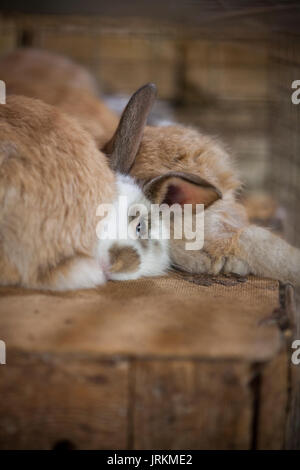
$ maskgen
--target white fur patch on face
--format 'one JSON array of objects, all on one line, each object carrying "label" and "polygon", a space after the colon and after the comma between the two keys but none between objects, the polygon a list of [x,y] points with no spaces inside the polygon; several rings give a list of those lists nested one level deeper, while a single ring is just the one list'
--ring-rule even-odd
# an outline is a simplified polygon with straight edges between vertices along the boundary
[{"label": "white fur patch on face", "polygon": [[[98,243],[97,255],[101,267],[109,279],[118,280],[136,279],[140,277],[160,275],[164,274],[170,265],[169,252],[169,243],[168,239],[162,239],[159,235],[159,229],[155,226],[151,225],[151,232],[148,239],[141,240],[136,233],[136,226],[141,217],[148,218],[151,213],[151,203],[145,196],[140,188],[131,177],[123,175],[117,175],[117,179],[118,197],[104,219],[98,224],[97,231],[99,240]],[[110,268],[111,262],[109,254],[112,246],[116,246],[121,247],[133,248],[138,253],[140,260],[136,270],[131,272],[110,272]],[[155,235],[155,239],[151,237],[151,233]],[[142,217],[140,214],[141,209],[143,213]]]}]

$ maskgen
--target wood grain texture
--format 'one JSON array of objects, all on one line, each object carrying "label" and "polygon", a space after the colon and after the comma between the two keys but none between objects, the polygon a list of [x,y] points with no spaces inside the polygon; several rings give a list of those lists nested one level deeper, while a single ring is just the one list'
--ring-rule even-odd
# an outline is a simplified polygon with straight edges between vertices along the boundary
[{"label": "wood grain texture", "polygon": [[[0,288],[0,338],[7,343],[7,366],[0,366],[0,448],[51,448],[59,443],[68,442],[78,448],[181,448],[282,448],[287,410],[286,448],[300,449],[300,366],[289,366],[290,348],[286,356],[282,347],[284,340],[273,312],[278,310],[278,283],[271,281],[251,278],[245,283],[230,279],[174,276],[173,278],[149,279],[119,284],[111,283],[97,290],[63,294]],[[130,91],[149,80],[158,82],[161,96],[189,106],[178,110],[178,121],[199,126],[206,132],[223,136],[239,158],[239,165],[246,181],[253,187],[262,187],[268,181],[269,188],[290,210],[289,238],[299,245],[299,165],[295,158],[299,144],[299,107],[290,105],[291,83],[299,71],[299,6],[290,9],[282,4],[272,9],[262,2],[249,3],[245,10],[235,7],[234,2],[220,10],[220,2],[205,2],[206,10],[191,3],[183,16],[165,7],[166,16],[156,15],[145,18],[97,16],[20,15],[0,20],[0,54],[26,42],[21,38],[29,34],[30,44],[67,54],[88,66],[95,73],[106,92]],[[299,311],[291,314],[295,328],[294,339],[300,339]],[[273,29],[290,31],[288,35],[270,36]],[[201,8],[201,15],[190,15],[193,8]]]},{"label": "wood grain texture", "polygon": [[68,352],[85,353],[89,352],[104,356],[119,355],[142,357],[158,357],[222,359],[244,359],[248,361],[264,361],[273,357],[281,347],[282,337],[275,323],[263,321],[278,307],[278,282],[270,280],[251,278],[246,282],[236,282],[233,277],[232,285],[223,285],[218,281],[207,287],[198,283],[195,276],[191,282],[184,281],[179,274],[174,276],[116,283],[110,283],[95,290],[71,292],[63,294],[47,293],[0,288],[0,335],[7,345],[7,350],[15,348],[33,352],[64,353]]},{"label": "wood grain texture", "polygon": [[36,354],[9,350],[7,367],[0,367],[0,449],[50,449],[64,445],[80,449],[121,449],[127,447],[128,372],[128,363],[123,360],[100,360],[91,356],[75,355]]},{"label": "wood grain texture", "polygon": [[160,98],[171,99],[178,95],[177,73],[178,49],[176,41],[169,40],[164,36],[154,37],[150,34],[137,36],[127,32],[121,35],[104,32],[100,29],[92,35],[88,29],[76,31],[76,29],[58,31],[51,28],[42,28],[38,25],[33,25],[31,30],[33,35],[33,46],[69,56],[74,60],[88,67],[100,84],[102,90],[108,93],[124,93],[131,94],[143,84],[150,81],[155,82],[159,90]]},{"label": "wood grain texture", "polygon": [[7,53],[11,51],[16,47],[18,38],[17,35],[17,29],[14,21],[10,19],[5,19],[0,15],[0,54],[2,54]]},{"label": "wood grain texture", "polygon": [[298,29],[298,34],[283,34],[277,35],[270,52],[270,63],[269,82],[270,94],[274,99],[270,110],[272,117],[270,124],[270,153],[271,157],[266,180],[268,190],[286,208],[288,215],[286,227],[287,229],[286,236],[290,243],[300,247],[300,224],[299,211],[300,187],[299,183],[300,179],[300,138],[299,133],[300,119],[299,106],[292,103],[291,98],[293,91],[292,84],[300,75],[300,38]]},{"label": "wood grain texture", "polygon": [[253,411],[253,398],[249,384],[252,377],[250,366],[232,361],[225,362],[177,361],[160,361],[137,361],[135,371],[135,406],[133,422],[133,448],[142,449],[249,449],[251,442]]},{"label": "wood grain texture", "polygon": [[[271,406],[277,399],[278,411],[272,425],[281,426],[286,404],[277,398],[286,396],[286,384],[282,379],[273,384],[274,361],[284,344],[284,339],[274,315],[279,306],[278,282],[258,278],[240,279],[233,277],[218,277],[188,276],[176,273],[169,277],[108,284],[98,289],[58,294],[9,288],[0,288],[0,336],[7,344],[7,364],[0,367],[0,448],[41,449],[70,444],[77,448],[137,448],[178,449],[182,448],[221,449],[235,449],[250,448],[253,442],[253,432],[257,433],[261,446],[266,441],[270,447],[276,447],[282,435],[282,427],[273,434],[265,421]],[[254,389],[252,385],[258,366],[264,371],[261,388]],[[268,400],[268,387],[272,387],[270,405],[263,403],[257,420],[256,402]],[[261,432],[254,425],[262,426]]]},{"label": "wood grain texture", "polygon": [[[300,365],[295,365],[290,362],[289,364],[290,368],[290,401],[288,411],[286,439],[286,449],[291,450],[300,450]],[[287,295],[286,307],[288,311],[291,323],[293,324],[293,333],[288,344],[288,357],[291,361],[291,355],[295,350],[291,348],[291,345],[294,340],[300,340],[300,291],[298,288],[296,291],[297,309],[294,302],[294,296],[292,288],[288,286]]]},{"label": "wood grain texture", "polygon": [[194,103],[197,101],[202,101],[206,97],[207,101],[215,102],[221,99],[230,100],[234,102],[236,100],[250,100],[263,101],[268,98],[267,91],[268,82],[267,69],[268,64],[267,43],[263,42],[240,43],[236,41],[216,40],[202,40],[186,41],[185,46],[186,50],[185,73],[187,101]]},{"label": "wood grain texture", "polygon": [[287,30],[298,31],[299,7],[296,2],[285,2],[278,4],[253,0],[246,2],[227,2],[223,4],[216,0],[194,2],[184,1],[174,3],[170,0],[163,2],[156,0],[151,2],[139,0],[125,3],[119,0],[118,3],[100,2],[96,0],[78,4],[71,2],[63,2],[55,3],[48,1],[33,5],[23,2],[14,8],[14,1],[3,0],[1,5],[3,10],[8,12],[21,11],[25,13],[40,13],[40,15],[27,15],[32,19],[40,21],[46,17],[49,22],[58,23],[59,19],[66,24],[66,18],[76,24],[87,18],[91,24],[93,20],[103,25],[108,19],[110,25],[120,22],[127,28],[132,28],[132,21],[135,20],[135,27],[132,31],[143,29],[150,20],[158,29],[165,25],[172,26],[175,30],[189,34],[193,33],[199,35],[208,33],[220,36],[225,35],[239,39],[247,37],[257,38],[262,36],[266,36],[273,31],[283,31]]},{"label": "wood grain texture", "polygon": [[258,415],[255,440],[257,449],[268,450],[276,450],[283,449],[285,445],[285,439],[287,416],[287,409],[289,401],[288,359],[285,348],[280,354],[262,368],[260,382],[260,386],[257,391],[258,395],[257,397]]}]

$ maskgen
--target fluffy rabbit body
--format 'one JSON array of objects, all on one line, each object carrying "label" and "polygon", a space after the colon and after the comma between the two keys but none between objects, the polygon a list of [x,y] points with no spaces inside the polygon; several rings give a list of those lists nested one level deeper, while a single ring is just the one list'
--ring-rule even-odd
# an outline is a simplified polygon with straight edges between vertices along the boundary
[{"label": "fluffy rabbit body", "polygon": [[[98,150],[93,138],[79,126],[78,122],[56,108],[34,99],[12,95],[8,97],[7,104],[0,105],[0,284],[61,290],[94,287],[103,283],[108,279],[134,279],[141,276],[162,274],[169,265],[168,241],[154,237],[155,226],[151,226],[152,238],[141,240],[142,217],[138,213],[129,220],[127,211],[132,205],[141,204],[149,208],[150,203],[131,177],[114,173],[107,164],[107,157]],[[136,238],[118,238],[117,231],[114,238],[100,238],[105,225],[110,225],[110,211],[100,221],[96,214],[100,204],[108,204],[117,219],[124,215],[118,213],[120,196],[126,199],[125,216],[125,227],[136,233]],[[118,141],[110,157],[117,153],[119,161],[133,150],[131,144],[140,138],[146,117],[138,119],[134,123],[124,120],[119,127]],[[142,90],[145,111],[151,107],[152,95]],[[131,117],[135,116],[133,99],[131,110]]]},{"label": "fluffy rabbit body", "polygon": [[67,58],[51,52],[36,49],[24,48],[8,54],[0,59],[0,77],[6,84],[8,94],[22,95],[39,99],[47,103],[58,107],[78,120],[82,127],[90,133],[95,139],[99,148],[112,136],[118,124],[118,118],[100,99],[96,82],[86,69]]}]

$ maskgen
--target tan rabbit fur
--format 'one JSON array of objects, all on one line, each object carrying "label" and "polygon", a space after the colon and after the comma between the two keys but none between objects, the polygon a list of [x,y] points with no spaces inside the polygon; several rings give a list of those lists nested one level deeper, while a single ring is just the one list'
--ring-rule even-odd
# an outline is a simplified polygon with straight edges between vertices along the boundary
[{"label": "tan rabbit fur", "polygon": [[[109,168],[107,156],[98,149],[92,136],[80,127],[79,122],[57,108],[32,98],[10,95],[6,104],[0,104],[0,285],[20,285],[25,287],[61,290],[95,287],[109,279],[116,280],[134,279],[143,276],[163,274],[169,265],[168,241],[160,236],[160,221],[150,227],[149,239],[143,239],[145,232],[150,203],[132,177],[120,174],[118,170],[125,167],[124,160],[134,159],[154,97],[152,88],[141,88],[131,99],[115,134],[116,142],[110,146],[110,159],[115,162],[115,173]],[[147,210],[146,214],[139,212],[130,213],[131,208],[142,206]],[[144,103],[140,112],[139,102]]]},{"label": "tan rabbit fur", "polygon": [[219,272],[222,264],[221,259],[226,256],[231,248],[231,238],[246,222],[246,215],[242,207],[235,200],[235,194],[241,185],[229,155],[217,141],[191,128],[176,125],[164,127],[146,127],[140,148],[131,171],[132,176],[140,180],[148,181],[157,176],[176,171],[185,172],[200,176],[220,190],[222,194],[222,199],[217,200],[213,205],[205,209],[205,240],[204,251],[199,252],[196,257],[194,251],[187,251],[183,248],[186,240],[172,240],[171,256],[174,264],[178,267],[194,272]]},{"label": "tan rabbit fur", "polygon": [[95,81],[86,69],[67,58],[50,52],[36,49],[26,48],[16,50],[0,59],[0,78],[6,83],[7,93],[27,96],[39,99],[49,104],[55,105],[77,119],[83,128],[95,138],[99,148],[111,137],[118,124],[118,118],[100,99]]},{"label": "tan rabbit fur", "polygon": [[[219,272],[231,272],[244,275],[250,273],[270,276],[284,281],[299,282],[300,258],[299,250],[291,247],[266,230],[249,224],[245,208],[236,201],[236,193],[240,187],[240,182],[231,158],[218,141],[189,128],[181,126],[170,126],[166,127],[146,127],[138,152],[133,152],[135,159],[120,167],[121,171],[130,169],[130,174],[139,180],[142,186],[147,186],[148,195],[155,202],[163,202],[168,193],[168,187],[178,192],[179,201],[173,196],[172,202],[184,202],[205,203],[205,237],[203,249],[196,252],[185,250],[185,239],[181,240],[171,239],[171,258],[174,266],[193,272],[206,272],[215,274]],[[106,143],[116,126],[116,117],[96,98],[95,85],[89,74],[83,69],[64,58],[49,53],[29,49],[17,51],[0,61],[0,76],[7,83],[8,93],[16,92],[41,98],[45,101],[58,106],[78,119],[89,133],[96,139],[97,145],[110,155],[110,145]],[[169,175],[169,183],[166,179],[162,184],[155,179],[163,175]],[[193,181],[193,176],[198,176],[198,181]],[[155,188],[151,191],[152,181]]]},{"label": "tan rabbit fur", "polygon": [[210,137],[202,134],[194,129],[177,125],[162,127],[146,127],[139,151],[136,157],[131,173],[140,179],[148,179],[170,171],[188,171],[193,174],[198,174],[209,181],[223,192],[234,194],[232,193],[240,187],[240,182],[233,167],[233,163],[228,154],[218,142]]},{"label": "tan rabbit fur", "polygon": [[[99,203],[113,201],[115,194],[115,186],[114,175],[107,166],[105,156],[100,154],[93,141],[73,120],[56,109],[41,102],[23,97],[9,96],[6,105],[0,105],[0,279],[0,283],[36,286],[51,283],[52,268],[59,266],[65,269],[68,263],[75,256],[92,256],[96,240],[96,209]],[[100,186],[96,174],[103,179]]]},{"label": "tan rabbit fur", "polygon": [[[156,202],[164,202],[167,192],[166,188],[163,196],[151,188],[159,175],[170,175],[169,184],[177,186],[183,191],[181,176],[190,175],[191,185],[195,184],[191,175],[196,175],[216,189],[216,195],[205,208],[204,243],[203,249],[195,252],[185,250],[185,239],[181,240],[171,239],[171,256],[174,267],[196,273],[209,273],[216,274],[221,272],[245,275],[251,273],[291,282],[298,284],[300,280],[300,252],[267,230],[250,224],[245,209],[236,199],[237,192],[241,186],[234,163],[229,155],[218,141],[190,128],[177,125],[165,127],[146,127],[140,148],[130,172],[136,178],[147,188],[146,194]],[[203,193],[204,187],[200,192],[194,192],[195,198],[186,202],[204,203]],[[183,202],[182,193],[179,200],[173,195],[172,203]],[[177,172],[183,173],[177,179],[174,184],[173,174]],[[203,186],[201,180],[198,186]]]}]

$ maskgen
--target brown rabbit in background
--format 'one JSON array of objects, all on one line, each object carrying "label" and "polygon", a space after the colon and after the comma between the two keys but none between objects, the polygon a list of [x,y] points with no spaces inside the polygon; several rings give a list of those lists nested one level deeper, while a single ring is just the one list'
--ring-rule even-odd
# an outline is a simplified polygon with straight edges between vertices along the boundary
[{"label": "brown rabbit in background", "polygon": [[[94,139],[80,127],[77,121],[58,109],[35,99],[13,95],[8,97],[7,104],[0,104],[0,285],[15,285],[33,288],[41,288],[61,290],[94,287],[110,279],[120,280],[164,273],[169,264],[168,241],[160,238],[158,228],[151,224],[151,238],[142,239],[145,224],[144,215],[136,214],[129,216],[129,207],[142,204],[149,209],[150,203],[131,177],[112,172],[107,163],[107,157],[97,149]],[[153,91],[146,86],[130,100],[130,115],[120,123],[110,158],[121,163],[125,159],[134,159],[153,100]],[[114,229],[112,216],[116,213],[125,228],[132,231],[132,237],[123,239]],[[99,204],[110,204],[107,216],[98,222],[97,209]],[[119,199],[126,195],[125,221],[119,209]],[[114,234],[110,238],[103,236],[104,232]]]},{"label": "brown rabbit in background", "polygon": [[112,136],[118,124],[119,118],[100,99],[96,82],[86,69],[67,58],[47,51],[29,48],[19,49],[0,58],[0,77],[6,84],[8,94],[22,95],[39,99],[47,103],[58,107],[78,120],[82,127],[94,137],[99,148]]},{"label": "brown rabbit in background", "polygon": [[[172,262],[174,267],[194,273],[235,273],[240,275],[255,274],[298,284],[300,280],[300,251],[266,229],[249,223],[245,207],[237,202],[236,196],[241,184],[232,160],[219,142],[193,129],[178,125],[163,127],[146,127],[135,159],[127,162],[125,169],[140,182],[147,197],[153,202],[161,204],[204,204],[204,247],[198,251],[186,251],[185,246],[186,240],[171,239],[170,251]],[[109,154],[115,138],[103,149]],[[129,111],[125,109],[123,117]]]}]

